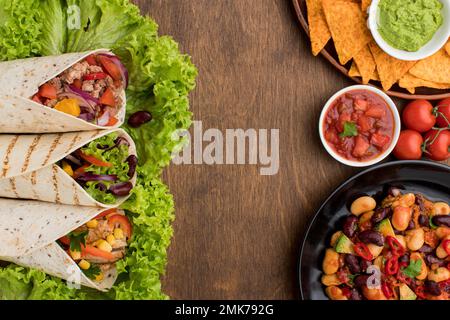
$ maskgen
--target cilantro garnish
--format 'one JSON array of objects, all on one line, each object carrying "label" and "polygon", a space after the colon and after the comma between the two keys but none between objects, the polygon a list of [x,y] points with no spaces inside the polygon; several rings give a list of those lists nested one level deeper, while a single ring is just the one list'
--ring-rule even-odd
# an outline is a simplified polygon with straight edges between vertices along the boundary
[{"label": "cilantro garnish", "polygon": [[356,124],[352,122],[346,121],[344,124],[344,130],[340,135],[341,138],[355,136],[359,135],[358,134],[358,132]]},{"label": "cilantro garnish", "polygon": [[81,252],[81,244],[86,245],[86,240],[88,233],[87,229],[86,231],[76,232],[70,232],[72,233],[68,234],[68,238],[70,239],[70,250],[74,252]]},{"label": "cilantro garnish", "polygon": [[94,279],[99,275],[101,274],[101,271],[98,265],[91,265],[91,267],[90,268],[86,270],[82,270],[85,275],[90,279]]},{"label": "cilantro garnish", "polygon": [[414,278],[420,274],[421,272],[422,264],[422,260],[418,259],[419,260],[410,260],[408,267],[402,269],[403,274],[404,274],[410,278]]}]

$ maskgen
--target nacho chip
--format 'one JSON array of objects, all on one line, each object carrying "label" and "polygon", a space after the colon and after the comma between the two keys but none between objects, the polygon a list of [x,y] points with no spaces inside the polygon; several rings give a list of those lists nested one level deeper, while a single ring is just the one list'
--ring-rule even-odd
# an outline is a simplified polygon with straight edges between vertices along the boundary
[{"label": "nacho chip", "polygon": [[323,7],[326,18],[339,58],[340,63],[344,65],[362,50],[372,39],[370,32],[366,26],[366,22],[359,3],[341,0],[323,0]]},{"label": "nacho chip", "polygon": [[370,6],[372,2],[372,0],[362,0],[361,2],[361,6],[363,13],[367,15],[367,11]]},{"label": "nacho chip", "polygon": [[355,62],[353,62],[349,71],[348,70],[348,75],[351,77],[361,77],[361,75]]},{"label": "nacho chip", "polygon": [[443,48],[435,54],[430,57],[420,61],[412,68],[411,67],[410,73],[418,78],[429,81],[440,83],[450,83],[450,55],[447,54],[446,50]]},{"label": "nacho chip", "polygon": [[445,49],[448,55],[450,55],[450,42],[448,42],[445,47]]},{"label": "nacho chip", "polygon": [[363,84],[366,84],[371,80],[374,73],[376,69],[376,66],[375,61],[369,48],[369,46],[365,46],[354,58],[354,62],[355,62],[361,75]]},{"label": "nacho chip", "polygon": [[390,56],[384,52],[373,41],[370,45],[370,49],[375,60],[377,69],[383,89],[387,91],[401,78],[416,64],[416,61],[405,61],[399,60]]},{"label": "nacho chip", "polygon": [[323,10],[322,4],[322,0],[306,0],[307,8],[308,20],[312,50],[314,56],[318,55],[325,46],[330,39],[331,38],[331,34],[329,30]]},{"label": "nacho chip", "polygon": [[399,81],[399,86],[406,89],[411,93],[415,93],[415,88],[420,87],[425,87],[439,89],[450,89],[450,83],[445,84],[443,83],[438,83],[430,81],[428,81],[418,78],[413,75],[409,73],[406,73]]}]

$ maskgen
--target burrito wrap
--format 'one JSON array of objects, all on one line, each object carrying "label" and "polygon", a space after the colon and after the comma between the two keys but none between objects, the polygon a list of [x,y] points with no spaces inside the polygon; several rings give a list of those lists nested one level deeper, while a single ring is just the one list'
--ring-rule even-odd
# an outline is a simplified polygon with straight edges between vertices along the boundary
[{"label": "burrito wrap", "polygon": [[61,205],[36,201],[5,199],[0,199],[0,246],[0,260],[12,262],[25,267],[35,268],[48,274],[79,284],[104,291],[112,287],[117,277],[117,272],[115,268],[111,268],[105,275],[103,280],[97,283],[87,278],[74,261],[55,241],[73,231],[101,213],[104,209],[92,207]]},{"label": "burrito wrap", "polygon": [[81,131],[116,128],[120,127],[124,122],[126,110],[126,96],[124,90],[121,96],[123,102],[117,115],[119,121],[114,126],[104,127],[96,125],[52,108],[47,107],[31,100],[32,96],[37,93],[41,85],[54,78],[78,62],[84,59],[91,54],[99,53],[112,54],[108,49],[100,49],[98,50],[80,53],[72,53],[56,56],[50,56],[33,58],[9,61],[0,63],[0,115],[0,133],[47,133]]},{"label": "burrito wrap", "polygon": [[[92,198],[85,190],[56,163],[74,151],[95,140],[113,132],[117,132],[119,136],[125,137],[130,144],[129,155],[136,155],[136,147],[131,137],[123,129],[111,129],[68,133],[33,135],[0,135],[0,159],[1,163],[0,174],[0,197],[12,198],[29,199],[73,205],[92,206],[108,208],[116,207],[125,201],[129,197],[117,197],[118,201],[111,205],[101,203]],[[135,185],[136,179],[136,174],[130,181]]]}]

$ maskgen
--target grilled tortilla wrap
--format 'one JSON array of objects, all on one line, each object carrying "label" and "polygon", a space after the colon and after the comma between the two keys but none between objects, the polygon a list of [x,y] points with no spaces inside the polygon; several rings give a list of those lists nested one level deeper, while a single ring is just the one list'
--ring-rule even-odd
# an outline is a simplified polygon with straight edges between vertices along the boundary
[{"label": "grilled tortilla wrap", "polygon": [[[110,208],[118,206],[126,200],[128,196],[118,197],[116,203],[108,205],[97,201],[90,195],[69,175],[56,163],[63,158],[92,141],[114,132],[123,137],[129,142],[129,155],[136,155],[136,147],[131,137],[123,129],[113,129],[109,130],[102,130],[67,133],[32,135],[0,135],[0,157],[1,161],[0,176],[0,197],[38,200],[63,204]],[[134,187],[136,180],[136,174],[130,180]]]},{"label": "grilled tortilla wrap", "polygon": [[43,105],[31,100],[32,96],[37,93],[41,85],[54,78],[78,62],[95,53],[112,55],[106,48],[93,51],[78,53],[72,53],[56,56],[49,56],[9,61],[0,63],[0,133],[48,133],[82,131],[117,128],[123,124],[125,117],[126,102],[125,89],[121,95],[122,104],[118,108],[118,122],[113,126],[99,126],[71,115]]},{"label": "grilled tortilla wrap", "polygon": [[73,260],[56,241],[101,213],[104,209],[92,207],[62,205],[36,201],[5,199],[0,199],[0,246],[0,260],[11,262],[26,267],[35,268],[46,273],[69,281],[75,284],[79,284],[99,290],[106,291],[112,287],[117,278],[117,271],[113,266],[100,282],[95,282],[87,277]]}]

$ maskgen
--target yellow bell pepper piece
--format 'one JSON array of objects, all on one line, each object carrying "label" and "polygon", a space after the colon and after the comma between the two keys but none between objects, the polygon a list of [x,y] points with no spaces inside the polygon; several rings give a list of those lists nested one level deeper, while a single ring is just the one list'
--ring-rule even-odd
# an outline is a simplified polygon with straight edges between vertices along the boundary
[{"label": "yellow bell pepper piece", "polygon": [[65,172],[70,176],[73,176],[74,173],[72,167],[65,161],[62,162],[62,167]]},{"label": "yellow bell pepper piece", "polygon": [[80,115],[81,111],[78,101],[79,100],[73,99],[64,99],[59,102],[55,105],[54,109],[74,116],[77,117]]}]

